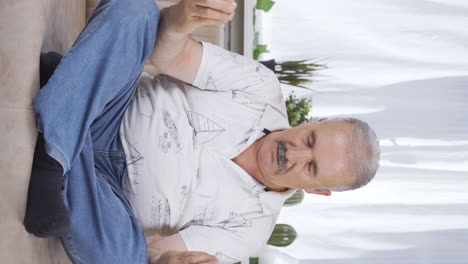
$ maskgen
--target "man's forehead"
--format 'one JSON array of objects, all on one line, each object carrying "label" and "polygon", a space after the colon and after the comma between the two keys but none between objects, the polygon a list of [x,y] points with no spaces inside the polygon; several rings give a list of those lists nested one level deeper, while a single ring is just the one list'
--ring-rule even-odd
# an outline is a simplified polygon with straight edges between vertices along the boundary
[{"label": "man's forehead", "polygon": [[[340,161],[334,160],[330,160],[330,162],[327,166],[322,166],[322,170],[320,174],[324,177],[330,178],[330,180],[332,180],[334,184],[339,185],[353,184],[355,182],[355,178],[353,174],[352,176],[350,165],[347,159],[345,159]],[[325,163],[322,163],[322,165],[325,165]]]},{"label": "man's forehead", "polygon": [[338,140],[347,140],[348,136],[351,131],[352,127],[351,125],[345,122],[341,121],[324,121],[326,122],[312,124],[305,126],[304,129],[307,129],[309,134],[315,133],[316,138],[321,138],[319,137],[325,138],[334,137]]}]

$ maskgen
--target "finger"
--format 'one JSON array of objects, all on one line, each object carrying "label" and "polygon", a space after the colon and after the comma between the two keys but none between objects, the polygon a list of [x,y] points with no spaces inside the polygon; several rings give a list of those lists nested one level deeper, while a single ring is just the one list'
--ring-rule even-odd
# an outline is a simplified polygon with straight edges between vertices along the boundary
[{"label": "finger", "polygon": [[212,255],[211,255],[205,252],[201,251],[186,251],[183,253],[183,257],[187,257],[185,258],[196,256],[203,256],[207,257],[214,256]]},{"label": "finger", "polygon": [[206,255],[211,256],[211,255],[205,252],[201,251],[184,251],[183,254],[184,257],[192,256],[197,255]]},{"label": "finger", "polygon": [[201,256],[194,256],[192,257],[184,260],[184,263],[191,264],[218,264],[218,262],[216,258],[212,256],[207,258],[207,257],[202,258]]},{"label": "finger", "polygon": [[226,13],[210,8],[197,6],[195,11],[194,16],[199,17],[210,19],[213,19],[225,22],[227,22],[232,19],[234,13]]},{"label": "finger", "polygon": [[210,8],[218,11],[226,13],[230,13],[234,12],[237,7],[237,3],[235,1],[231,0],[195,0],[194,2],[197,6]]},{"label": "finger", "polygon": [[211,263],[211,262],[216,263],[217,260],[215,256],[209,254],[204,252],[186,252],[183,256],[184,260],[184,263],[192,264]]},{"label": "finger", "polygon": [[200,17],[195,17],[195,23],[197,27],[208,26],[214,26],[221,25],[227,22],[213,19],[204,18]]},{"label": "finger", "polygon": [[220,264],[220,262],[216,259],[215,259],[211,261],[198,263],[199,264]]}]

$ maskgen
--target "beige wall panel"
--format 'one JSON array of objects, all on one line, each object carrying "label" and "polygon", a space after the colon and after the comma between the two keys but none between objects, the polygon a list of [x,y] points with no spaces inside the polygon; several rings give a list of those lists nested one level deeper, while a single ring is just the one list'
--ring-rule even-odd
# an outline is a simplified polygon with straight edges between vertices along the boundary
[{"label": "beige wall panel", "polygon": [[39,89],[39,57],[41,51],[55,51],[63,54],[70,48],[85,24],[85,1],[73,0],[43,0],[39,1],[19,0],[1,0],[0,5],[0,33],[2,37],[0,43],[0,136],[0,196],[0,232],[3,236],[0,240],[0,259],[2,263],[70,263],[57,239],[42,239],[36,238],[25,231],[23,223],[33,152],[36,138],[35,119],[35,113],[32,104],[32,99]]}]

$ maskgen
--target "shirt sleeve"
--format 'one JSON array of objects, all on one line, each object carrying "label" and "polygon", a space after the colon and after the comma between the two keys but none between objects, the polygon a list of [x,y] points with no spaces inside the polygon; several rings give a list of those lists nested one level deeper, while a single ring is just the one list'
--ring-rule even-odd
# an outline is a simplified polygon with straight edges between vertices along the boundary
[{"label": "shirt sleeve", "polygon": [[269,69],[259,62],[212,44],[207,42],[201,42],[203,46],[203,53],[201,63],[194,81],[193,86],[203,90],[214,92],[224,92],[235,101],[242,104],[267,104],[284,102],[281,92],[280,84],[274,72]]},{"label": "shirt sleeve", "polygon": [[274,224],[274,217],[264,217],[248,228],[228,229],[220,227],[216,227],[197,225],[193,225],[179,232],[186,246],[188,251],[201,251],[216,256],[221,264],[236,263],[255,255],[261,247],[265,245],[272,231]]}]

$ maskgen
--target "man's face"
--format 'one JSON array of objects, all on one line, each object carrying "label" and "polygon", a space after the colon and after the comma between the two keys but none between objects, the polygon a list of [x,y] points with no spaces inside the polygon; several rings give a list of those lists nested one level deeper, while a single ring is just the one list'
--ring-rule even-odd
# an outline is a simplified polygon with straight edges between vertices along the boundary
[{"label": "man's face", "polygon": [[328,194],[330,193],[316,190],[321,187],[351,184],[355,181],[349,172],[350,171],[347,161],[346,147],[349,134],[351,130],[351,125],[341,121],[329,121],[325,122],[304,123],[299,126],[281,131],[272,132],[266,136],[259,143],[257,154],[257,168],[266,186],[273,186],[304,189],[307,193]]}]

